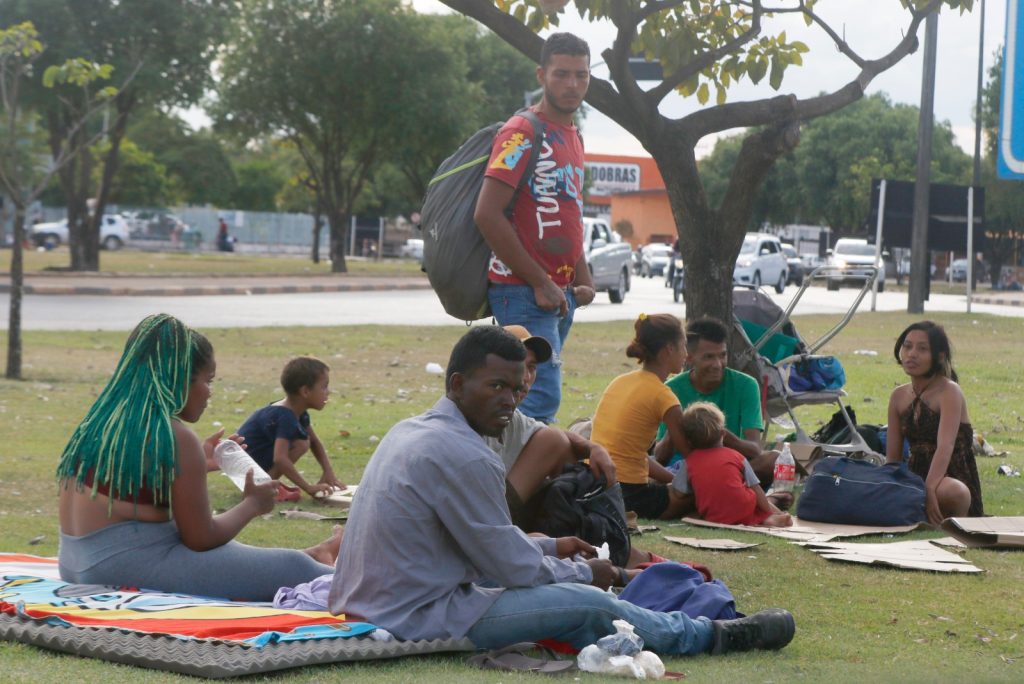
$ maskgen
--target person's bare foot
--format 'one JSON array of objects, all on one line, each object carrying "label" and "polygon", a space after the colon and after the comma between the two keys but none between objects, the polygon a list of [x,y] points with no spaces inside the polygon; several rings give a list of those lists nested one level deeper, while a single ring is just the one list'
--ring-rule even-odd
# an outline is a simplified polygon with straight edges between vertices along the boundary
[{"label": "person's bare foot", "polygon": [[333,529],[331,537],[317,545],[306,549],[305,552],[318,562],[328,565],[335,565],[337,558],[344,531],[344,526],[340,525],[335,525]]},{"label": "person's bare foot", "polygon": [[793,519],[791,515],[787,513],[779,513],[768,516],[759,526],[774,527],[788,527],[793,525]]}]

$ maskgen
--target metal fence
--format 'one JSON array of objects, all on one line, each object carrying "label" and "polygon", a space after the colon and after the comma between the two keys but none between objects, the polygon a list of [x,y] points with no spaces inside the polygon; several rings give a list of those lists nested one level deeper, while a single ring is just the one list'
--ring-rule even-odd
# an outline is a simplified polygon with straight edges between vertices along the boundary
[{"label": "metal fence", "polygon": [[[239,251],[273,253],[308,253],[312,250],[314,220],[311,214],[236,211],[202,207],[156,208],[108,205],[105,213],[121,214],[130,219],[135,215],[171,214],[182,220],[190,229],[201,234],[200,249],[215,250],[219,219],[223,217]],[[417,235],[413,226],[404,217],[384,218],[374,217],[353,217],[345,252],[347,256],[397,256],[406,239]],[[44,222],[58,221],[66,217],[65,207],[36,207],[33,216]],[[330,233],[325,220],[320,236],[319,245],[323,258],[328,256]]]}]

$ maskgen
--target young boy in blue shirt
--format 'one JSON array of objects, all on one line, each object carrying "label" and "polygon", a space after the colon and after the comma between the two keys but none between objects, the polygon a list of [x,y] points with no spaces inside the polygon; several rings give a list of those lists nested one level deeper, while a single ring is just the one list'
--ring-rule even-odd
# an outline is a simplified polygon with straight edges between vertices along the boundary
[{"label": "young boy in blue shirt", "polygon": [[[237,431],[244,438],[248,453],[273,479],[287,478],[312,497],[329,495],[333,489],[344,489],[345,485],[335,476],[324,447],[311,425],[308,410],[322,410],[329,399],[329,367],[319,359],[304,356],[292,359],[285,366],[281,375],[281,383],[287,397],[255,411]],[[296,469],[295,462],[310,450],[322,469],[322,475],[316,483],[309,483]],[[298,490],[282,484],[278,496],[278,501],[298,501]]]}]

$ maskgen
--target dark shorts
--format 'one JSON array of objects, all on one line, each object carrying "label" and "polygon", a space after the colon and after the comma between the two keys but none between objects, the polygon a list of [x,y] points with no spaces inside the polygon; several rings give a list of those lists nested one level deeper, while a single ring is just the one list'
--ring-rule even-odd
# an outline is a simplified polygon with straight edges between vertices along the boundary
[{"label": "dark shorts", "polygon": [[669,506],[669,498],[668,487],[665,483],[649,482],[644,484],[635,484],[621,483],[621,487],[626,511],[634,511],[639,518],[658,519]]},{"label": "dark shorts", "polygon": [[542,488],[540,492],[524,503],[518,494],[506,479],[505,486],[505,498],[513,524],[525,532],[535,531],[534,526],[538,509],[540,505]]}]

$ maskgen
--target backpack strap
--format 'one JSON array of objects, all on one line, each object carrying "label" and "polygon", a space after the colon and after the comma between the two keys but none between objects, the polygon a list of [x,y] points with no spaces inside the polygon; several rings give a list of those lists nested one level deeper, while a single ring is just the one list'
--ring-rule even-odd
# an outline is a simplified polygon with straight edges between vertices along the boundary
[{"label": "backpack strap", "polygon": [[523,174],[520,178],[506,211],[510,211],[515,204],[521,189],[526,185],[533,174],[539,161],[540,151],[546,131],[546,125],[528,106],[515,113],[529,122],[533,129],[533,137],[529,159]]}]

